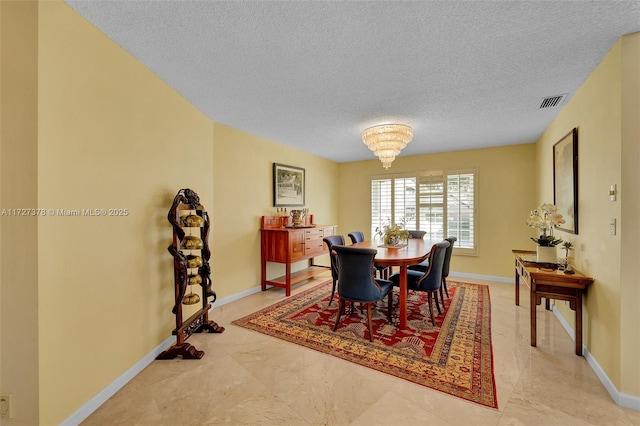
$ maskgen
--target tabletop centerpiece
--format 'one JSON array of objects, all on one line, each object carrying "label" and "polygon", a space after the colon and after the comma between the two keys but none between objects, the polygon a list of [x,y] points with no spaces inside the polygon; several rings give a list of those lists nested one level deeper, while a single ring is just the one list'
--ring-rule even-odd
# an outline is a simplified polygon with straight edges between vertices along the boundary
[{"label": "tabletop centerpiece", "polygon": [[530,212],[529,219],[526,221],[528,226],[538,229],[541,233],[537,238],[530,237],[537,245],[537,261],[543,263],[557,263],[557,245],[563,241],[554,236],[554,229],[565,223],[563,216],[558,211],[558,207],[552,204],[545,203]]},{"label": "tabletop centerpiece", "polygon": [[383,245],[391,247],[399,245],[408,240],[409,236],[409,231],[405,229],[403,223],[399,224],[393,224],[392,225],[390,221],[381,227],[377,227],[375,235],[378,237],[382,238]]}]

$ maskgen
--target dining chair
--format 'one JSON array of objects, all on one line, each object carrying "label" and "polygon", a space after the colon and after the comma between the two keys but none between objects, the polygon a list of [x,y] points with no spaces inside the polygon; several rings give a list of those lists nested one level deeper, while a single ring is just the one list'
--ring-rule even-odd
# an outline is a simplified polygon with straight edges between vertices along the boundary
[{"label": "dining chair", "polygon": [[354,244],[365,241],[364,240],[364,236],[363,232],[359,231],[356,231],[348,233],[348,235],[351,240],[352,244]]},{"label": "dining chair", "polygon": [[[354,244],[364,241],[364,233],[360,231],[349,232],[348,235],[353,245]],[[391,267],[383,267],[373,266],[378,274],[379,278],[388,279],[391,272]]]},{"label": "dining chair", "polygon": [[392,293],[393,285],[391,281],[375,278],[373,271],[373,263],[377,250],[339,245],[333,245],[333,251],[338,258],[339,270],[337,287],[339,306],[333,331],[337,330],[341,317],[345,310],[346,301],[366,305],[369,331],[369,340],[373,343],[372,308],[379,301],[387,296],[387,316],[390,324],[392,320]]},{"label": "dining chair", "polygon": [[[443,266],[442,279],[442,286],[446,294],[447,298],[450,298],[448,292],[446,278],[448,277],[450,269],[450,263],[452,255],[454,244],[456,240],[457,242],[457,237],[451,236],[445,239],[451,244],[446,250],[445,257]],[[442,291],[441,294],[442,296]]]},{"label": "dining chair", "polygon": [[[442,280],[443,280],[442,287],[440,293],[443,304],[444,305],[443,289],[446,294],[447,298],[450,298],[447,287],[446,278],[448,277],[450,269],[450,263],[454,246],[455,241],[457,241],[457,237],[451,236],[444,239],[450,243],[450,245],[446,251],[443,267]],[[423,272],[427,270],[429,266],[428,260],[427,260],[418,264],[409,266],[408,269],[415,270]]]},{"label": "dining chair", "polygon": [[409,238],[422,239],[423,239],[426,234],[426,231],[413,230],[409,230]]},{"label": "dining chair", "polygon": [[332,235],[323,238],[324,243],[326,244],[330,254],[331,271],[332,279],[332,290],[329,305],[331,305],[336,290],[336,286],[338,279],[338,274],[339,270],[337,257],[333,251],[333,245],[345,245],[345,238],[341,235]]},{"label": "dining chair", "polygon": [[[448,241],[444,240],[433,245],[429,255],[429,266],[427,270],[423,272],[415,270],[407,270],[407,276],[408,290],[427,292],[429,310],[432,324],[436,326],[433,311],[432,294],[435,299],[436,307],[440,315],[442,313],[438,301],[438,293],[442,285],[442,274],[444,261],[446,250],[450,245]],[[395,286],[399,286],[400,277],[400,273],[394,273],[389,279]]]}]

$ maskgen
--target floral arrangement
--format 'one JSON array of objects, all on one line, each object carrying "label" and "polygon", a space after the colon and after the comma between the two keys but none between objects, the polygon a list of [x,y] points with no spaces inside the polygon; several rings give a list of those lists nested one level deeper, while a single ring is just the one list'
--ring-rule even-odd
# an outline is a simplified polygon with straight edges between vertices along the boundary
[{"label": "floral arrangement", "polygon": [[527,221],[527,225],[540,230],[541,234],[538,238],[530,238],[540,246],[555,246],[563,241],[554,237],[553,232],[554,229],[565,223],[562,215],[558,211],[557,206],[546,203],[533,210],[532,210]]},{"label": "floral arrangement", "polygon": [[385,224],[382,228],[378,227],[376,229],[376,236],[382,237],[384,245],[393,245],[397,244],[401,241],[408,239],[410,234],[408,230],[404,229],[404,224],[391,224],[389,220],[389,223]]}]

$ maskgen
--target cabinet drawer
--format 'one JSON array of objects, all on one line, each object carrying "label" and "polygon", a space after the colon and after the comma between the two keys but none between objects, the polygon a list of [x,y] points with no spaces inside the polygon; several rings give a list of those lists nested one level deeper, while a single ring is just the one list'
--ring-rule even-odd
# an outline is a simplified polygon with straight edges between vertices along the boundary
[{"label": "cabinet drawer", "polygon": [[323,227],[318,229],[309,229],[305,230],[305,240],[322,240],[324,237],[324,231]]},{"label": "cabinet drawer", "polygon": [[307,255],[322,254],[325,249],[325,247],[324,242],[320,239],[315,239],[311,240],[307,240],[305,243],[305,254]]}]

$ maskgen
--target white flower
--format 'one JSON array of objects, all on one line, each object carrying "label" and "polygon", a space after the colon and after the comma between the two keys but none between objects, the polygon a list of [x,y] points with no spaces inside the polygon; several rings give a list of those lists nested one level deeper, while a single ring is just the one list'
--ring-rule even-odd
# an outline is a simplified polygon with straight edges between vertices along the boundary
[{"label": "white flower", "polygon": [[553,229],[556,228],[565,223],[563,216],[558,212],[557,206],[546,203],[531,211],[527,221],[527,225],[534,228],[539,229],[542,233],[538,239],[532,239],[541,245],[549,245],[554,246],[563,240],[553,238]]}]

